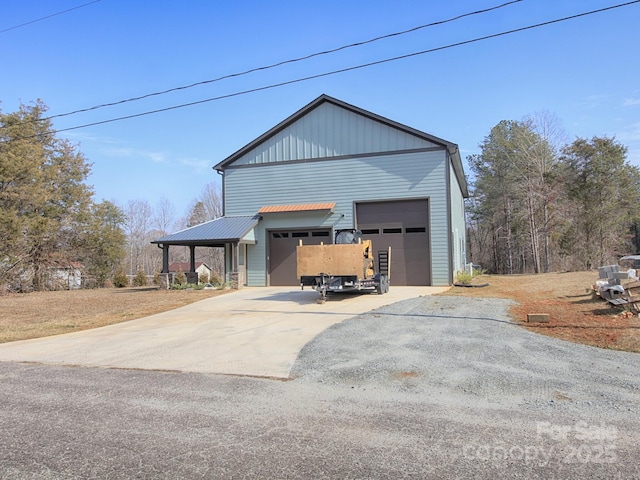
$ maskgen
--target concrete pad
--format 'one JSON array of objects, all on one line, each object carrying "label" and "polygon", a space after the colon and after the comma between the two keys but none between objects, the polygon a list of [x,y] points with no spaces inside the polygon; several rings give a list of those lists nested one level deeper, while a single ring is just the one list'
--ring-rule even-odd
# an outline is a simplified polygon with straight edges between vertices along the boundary
[{"label": "concrete pad", "polygon": [[29,362],[51,364],[217,373],[282,378],[288,378],[291,369],[302,347],[317,335],[330,326],[367,311],[406,299],[446,291],[449,287],[392,287],[388,294],[333,295],[323,304],[316,303],[319,294],[312,290],[300,290],[293,287],[268,287],[264,288],[247,288],[226,295],[204,300],[170,311],[136,320],[90,330],[37,339],[0,344],[0,361]]}]

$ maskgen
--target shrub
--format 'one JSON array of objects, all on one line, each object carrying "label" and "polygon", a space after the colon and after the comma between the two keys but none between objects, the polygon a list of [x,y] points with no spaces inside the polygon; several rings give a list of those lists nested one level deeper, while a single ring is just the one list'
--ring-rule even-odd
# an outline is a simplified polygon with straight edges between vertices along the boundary
[{"label": "shrub", "polygon": [[466,271],[460,271],[456,274],[454,282],[457,284],[465,285],[469,285],[474,277],[474,275]]},{"label": "shrub", "polygon": [[186,275],[183,273],[185,272],[178,272],[175,274],[174,281],[174,285],[182,285],[186,284]]},{"label": "shrub", "polygon": [[123,269],[118,269],[115,274],[113,280],[113,286],[117,288],[121,288],[129,286],[129,280],[126,274]]},{"label": "shrub", "polygon": [[139,287],[146,286],[147,284],[147,277],[145,272],[141,270],[139,270],[133,279],[133,286]]},{"label": "shrub", "polygon": [[478,276],[486,273],[486,270],[482,269],[478,269],[472,268],[471,272],[464,270],[457,272],[453,283],[464,285],[469,285],[474,278]]},{"label": "shrub", "polygon": [[153,280],[153,284],[157,286],[161,285],[160,284],[160,272],[156,272],[154,275]]},{"label": "shrub", "polygon": [[205,284],[196,284],[186,283],[182,284],[174,283],[171,287],[172,290],[200,290],[204,289]]},{"label": "shrub", "polygon": [[223,285],[224,281],[220,275],[216,272],[212,271],[210,275],[209,283],[210,283],[216,286]]}]

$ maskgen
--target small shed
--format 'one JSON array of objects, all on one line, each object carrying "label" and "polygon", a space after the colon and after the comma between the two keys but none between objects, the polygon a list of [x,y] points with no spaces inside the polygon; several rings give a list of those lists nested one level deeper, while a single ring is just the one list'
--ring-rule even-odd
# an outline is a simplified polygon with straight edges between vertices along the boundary
[{"label": "small shed", "polygon": [[48,273],[48,288],[52,290],[68,290],[81,289],[83,285],[82,284],[83,265],[76,262],[70,262],[50,267]]},{"label": "small shed", "polygon": [[[195,262],[194,269],[195,273],[197,273],[199,278],[205,277],[209,280],[212,270],[206,263],[202,262]],[[191,271],[191,264],[188,262],[174,262],[169,265],[169,273],[175,273],[184,272],[186,273]]]}]

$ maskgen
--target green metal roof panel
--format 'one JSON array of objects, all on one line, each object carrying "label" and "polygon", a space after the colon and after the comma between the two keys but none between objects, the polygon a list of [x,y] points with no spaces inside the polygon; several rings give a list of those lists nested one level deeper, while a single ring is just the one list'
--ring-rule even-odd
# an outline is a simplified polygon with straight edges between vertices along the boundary
[{"label": "green metal roof panel", "polygon": [[159,244],[189,245],[192,244],[212,244],[238,241],[250,232],[258,223],[260,219],[260,215],[253,215],[251,216],[245,216],[223,217],[188,228],[153,241],[150,243]]}]

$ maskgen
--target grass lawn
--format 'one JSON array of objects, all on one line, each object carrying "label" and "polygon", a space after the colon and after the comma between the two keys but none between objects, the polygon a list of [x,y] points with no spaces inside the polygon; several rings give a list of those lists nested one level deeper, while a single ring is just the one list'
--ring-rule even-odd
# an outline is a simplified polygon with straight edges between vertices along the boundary
[{"label": "grass lawn", "polygon": [[25,294],[12,294],[0,296],[0,343],[78,331],[112,324],[135,319],[173,309],[201,300],[226,293],[222,290],[161,290],[155,287],[119,288],[42,292],[36,292]]},{"label": "grass lawn", "polygon": [[[534,275],[483,275],[474,279],[474,283],[489,283],[487,287],[477,288],[453,287],[442,295],[475,296],[491,298],[508,298],[518,302],[511,309],[512,318],[523,327],[541,334],[599,347],[640,352],[640,318],[636,315],[623,315],[624,310],[611,308],[606,302],[593,296],[591,288],[597,278],[597,271],[557,273]],[[83,290],[0,295],[0,343],[77,331],[135,319],[172,309],[194,302],[226,293],[218,290],[179,291],[140,287],[136,288]],[[527,313],[549,313],[550,323],[527,323]]]}]

